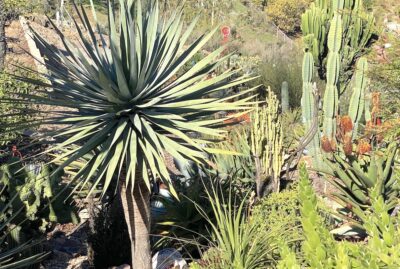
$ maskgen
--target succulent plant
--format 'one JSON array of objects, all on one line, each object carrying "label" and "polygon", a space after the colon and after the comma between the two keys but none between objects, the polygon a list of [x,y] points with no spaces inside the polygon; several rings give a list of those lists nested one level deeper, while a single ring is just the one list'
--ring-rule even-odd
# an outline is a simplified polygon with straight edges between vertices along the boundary
[{"label": "succulent plant", "polygon": [[[0,199],[0,269],[35,268],[30,266],[36,265],[47,257],[50,253],[42,252],[38,246],[41,244],[42,240],[25,240],[20,226],[13,224],[13,223],[23,208],[14,208],[13,203],[18,197],[17,193],[8,200],[4,199]],[[7,189],[4,185],[0,187],[0,197],[4,198],[6,195]]]},{"label": "succulent plant", "polygon": [[281,90],[281,102],[282,112],[286,112],[290,109],[289,102],[289,85],[287,81],[283,81],[282,83]]},{"label": "succulent plant", "polygon": [[372,188],[377,185],[381,195],[391,211],[396,206],[399,195],[400,187],[398,175],[394,171],[394,163],[396,154],[398,150],[398,146],[397,142],[392,142],[386,149],[376,150],[370,152],[363,155],[352,154],[351,156],[346,156],[341,152],[334,152],[325,158],[326,163],[333,171],[331,177],[327,176],[327,180],[335,186],[338,191],[333,194],[333,198],[341,205],[351,210],[353,208],[361,208],[363,211],[369,209],[371,205],[371,197],[370,193]]},{"label": "succulent plant", "polygon": [[375,20],[373,15],[365,10],[362,1],[358,0],[334,0],[332,1],[320,0],[312,3],[302,16],[302,22],[301,26],[303,33],[304,42],[306,49],[312,53],[321,78],[325,79],[329,71],[326,66],[329,60],[327,39],[329,39],[329,29],[333,19],[338,13],[342,18],[342,29],[341,33],[344,37],[340,40],[341,46],[339,56],[341,65],[338,71],[340,75],[340,95],[345,90],[349,83],[353,73],[352,69],[354,64],[358,58],[365,54],[365,48],[373,37]]},{"label": "succulent plant", "polygon": [[33,222],[44,231],[51,222],[66,223],[71,222],[78,222],[78,218],[73,206],[65,204],[64,199],[70,193],[63,193],[63,190],[66,190],[65,185],[61,184],[61,173],[52,173],[56,168],[40,164],[22,166],[18,158],[10,158],[9,162],[0,167],[0,183],[5,189],[2,195],[2,199],[8,200],[17,195],[17,199],[13,199],[12,205],[14,208],[23,208],[20,213],[14,223],[26,219]]},{"label": "succulent plant", "polygon": [[281,116],[279,112],[279,102],[275,94],[269,88],[264,106],[256,108],[252,115],[252,123],[250,131],[250,135],[251,155],[253,156],[256,170],[255,169],[256,176],[257,194],[260,198],[267,192],[265,184],[269,184],[273,188],[270,190],[277,192],[280,188],[280,175],[284,162],[283,155],[284,157],[283,140],[283,133],[281,120]]}]

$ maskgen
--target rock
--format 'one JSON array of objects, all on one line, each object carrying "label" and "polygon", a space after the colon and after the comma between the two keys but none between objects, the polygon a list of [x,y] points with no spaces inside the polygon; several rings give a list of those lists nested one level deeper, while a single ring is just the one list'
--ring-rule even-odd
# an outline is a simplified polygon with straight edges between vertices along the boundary
[{"label": "rock", "polygon": [[130,265],[124,264],[116,267],[111,267],[108,269],[130,269],[131,268]]},{"label": "rock", "polygon": [[47,17],[43,15],[35,13],[32,13],[28,18],[29,20],[34,22],[38,24],[43,27],[47,28],[47,27],[51,26],[51,24]]},{"label": "rock", "polygon": [[81,221],[82,222],[83,222],[90,219],[90,214],[87,208],[86,208],[82,209],[82,210],[78,212],[79,218]]},{"label": "rock", "polygon": [[186,262],[181,255],[176,249],[168,248],[166,249],[161,250],[154,255],[152,259],[152,265],[153,269],[168,269],[172,268],[177,269],[187,269],[188,267],[187,263]]},{"label": "rock", "polygon": [[53,252],[50,258],[42,263],[45,269],[91,269],[87,255],[87,246],[86,241],[87,237],[86,233],[88,228],[87,225],[78,226],[70,223],[68,224],[59,224],[55,227],[54,231],[48,234],[48,240],[46,244],[46,249]]},{"label": "rock", "polygon": [[68,269],[88,269],[90,267],[89,264],[88,259],[87,261],[87,256],[81,256],[70,260],[68,264]]}]

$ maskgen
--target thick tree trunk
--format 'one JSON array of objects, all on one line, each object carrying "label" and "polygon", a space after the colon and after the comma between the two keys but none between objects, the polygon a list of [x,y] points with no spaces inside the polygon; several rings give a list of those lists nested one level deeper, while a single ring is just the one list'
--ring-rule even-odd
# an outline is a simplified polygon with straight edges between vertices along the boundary
[{"label": "thick tree trunk", "polygon": [[6,41],[5,30],[6,16],[5,9],[4,0],[0,0],[0,72],[3,71],[4,67],[5,56],[6,52]]},{"label": "thick tree trunk", "polygon": [[150,192],[147,187],[141,176],[137,175],[133,192],[131,186],[126,186],[124,182],[121,184],[120,193],[122,203],[126,222],[127,222],[129,234],[131,242],[132,266],[133,269],[151,269],[151,252],[149,236],[150,232]]}]

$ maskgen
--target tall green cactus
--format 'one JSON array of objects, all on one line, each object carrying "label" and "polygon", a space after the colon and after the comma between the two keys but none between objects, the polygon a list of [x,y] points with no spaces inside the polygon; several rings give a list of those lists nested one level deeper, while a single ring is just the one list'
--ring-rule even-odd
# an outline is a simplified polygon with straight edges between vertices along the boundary
[{"label": "tall green cactus", "polygon": [[283,158],[284,154],[283,145],[283,137],[281,119],[279,111],[279,102],[274,93],[269,88],[265,106],[257,107],[252,114],[252,123],[250,136],[251,148],[251,153],[255,158],[257,189],[257,195],[262,197],[264,192],[263,187],[265,185],[265,181],[270,181],[273,191],[279,191],[280,187],[280,175],[284,161]]},{"label": "tall green cactus", "polygon": [[357,59],[365,53],[365,49],[372,37],[374,29],[375,20],[373,15],[365,11],[362,0],[321,0],[313,2],[302,16],[302,28],[305,47],[313,53],[314,59],[321,79],[325,79],[327,75],[327,70],[326,66],[328,59],[328,55],[327,38],[329,25],[336,12],[342,16],[342,32],[341,49],[339,54],[341,63],[340,74],[340,90],[339,94],[342,94],[347,87],[351,79],[353,66]]},{"label": "tall green cactus", "polygon": [[329,19],[327,11],[327,6],[321,1],[318,5],[318,0],[316,3],[312,3],[309,9],[305,11],[301,18],[301,27],[303,32],[304,38],[304,43],[306,47],[312,54],[316,62],[315,63],[318,67],[322,66],[323,55],[326,55],[326,46],[325,46],[327,34],[327,26],[326,22]]},{"label": "tall green cactus", "polygon": [[367,58],[362,57],[358,60],[354,79],[354,83],[353,92],[350,101],[349,110],[348,114],[352,120],[354,124],[353,138],[357,134],[358,124],[361,119],[363,112],[365,108],[365,101],[366,89],[368,82],[367,74],[368,68]]},{"label": "tall green cactus", "polygon": [[334,139],[336,132],[336,119],[338,112],[338,92],[340,69],[340,57],[339,55],[341,47],[342,33],[342,18],[339,13],[335,13],[330,26],[328,37],[328,53],[326,81],[326,86],[324,98],[323,103],[323,112],[324,116],[323,125],[323,135],[329,139]]},{"label": "tall green cactus", "polygon": [[[303,121],[305,124],[306,130],[304,131],[308,132],[312,126],[313,116],[316,108],[314,107],[315,102],[313,92],[313,86],[312,82],[314,73],[314,63],[313,54],[310,52],[306,52],[303,59],[302,71],[303,87],[302,99],[301,100]],[[310,156],[311,156],[316,160],[318,159],[320,143],[319,142],[319,132],[317,132],[311,142],[307,147]]]},{"label": "tall green cactus", "polygon": [[290,107],[289,102],[289,85],[287,81],[283,81],[282,83],[281,90],[281,104],[282,112],[286,112],[288,111]]}]

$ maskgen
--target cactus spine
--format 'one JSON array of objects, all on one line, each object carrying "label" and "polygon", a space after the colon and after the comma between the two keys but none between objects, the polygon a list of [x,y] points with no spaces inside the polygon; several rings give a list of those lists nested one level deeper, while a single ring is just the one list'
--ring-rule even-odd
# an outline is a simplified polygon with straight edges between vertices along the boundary
[{"label": "cactus spine", "polygon": [[256,167],[257,195],[262,198],[264,190],[262,190],[266,180],[270,180],[274,191],[279,191],[280,187],[280,175],[283,164],[284,163],[283,158],[284,153],[283,148],[283,139],[281,119],[279,111],[279,102],[276,96],[269,87],[266,103],[263,107],[256,107],[254,112],[252,114],[252,123],[250,136],[251,152],[255,159]]},{"label": "cactus spine", "polygon": [[363,57],[358,60],[355,74],[353,92],[350,101],[349,110],[348,114],[352,120],[354,124],[353,138],[357,134],[358,124],[361,119],[363,112],[365,108],[365,101],[366,89],[368,82],[367,74],[368,66],[367,59]]},{"label": "cactus spine", "polygon": [[288,111],[290,107],[289,104],[289,85],[287,81],[283,81],[285,82],[282,82],[281,91],[281,105],[282,111],[283,113]]}]

